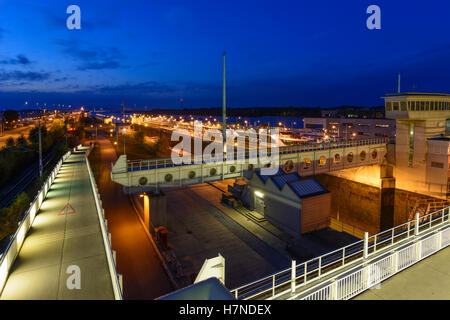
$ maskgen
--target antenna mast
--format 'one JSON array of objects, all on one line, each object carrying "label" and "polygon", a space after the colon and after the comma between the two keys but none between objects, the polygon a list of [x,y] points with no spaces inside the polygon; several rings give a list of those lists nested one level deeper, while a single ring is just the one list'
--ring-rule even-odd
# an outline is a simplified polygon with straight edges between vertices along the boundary
[{"label": "antenna mast", "polygon": [[226,140],[226,85],[225,66],[225,60],[226,52],[224,52],[223,55],[223,97],[222,116],[222,126],[223,142],[223,146],[224,152],[226,152],[225,148]]}]

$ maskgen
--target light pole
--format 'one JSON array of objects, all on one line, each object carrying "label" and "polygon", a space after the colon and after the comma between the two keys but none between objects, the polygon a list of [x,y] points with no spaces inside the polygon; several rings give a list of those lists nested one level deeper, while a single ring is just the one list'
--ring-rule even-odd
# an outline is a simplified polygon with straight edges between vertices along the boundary
[{"label": "light pole", "polygon": [[124,150],[124,156],[126,154],[125,143],[125,133],[126,129],[124,127],[123,132],[123,136]]},{"label": "light pole", "polygon": [[42,153],[41,136],[41,132],[40,121],[40,117],[38,120],[38,132],[39,150],[39,172],[41,179],[42,177],[42,173],[43,169],[42,162]]}]

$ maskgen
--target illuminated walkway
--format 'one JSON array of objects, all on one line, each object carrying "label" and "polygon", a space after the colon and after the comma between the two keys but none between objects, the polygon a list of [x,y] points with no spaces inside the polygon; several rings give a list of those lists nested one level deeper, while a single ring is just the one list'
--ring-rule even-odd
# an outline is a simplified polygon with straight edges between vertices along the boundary
[{"label": "illuminated walkway", "polygon": [[368,290],[354,298],[356,300],[433,300],[450,299],[450,246],[442,250],[404,270],[383,282],[376,288]]},{"label": "illuminated walkway", "polygon": [[[114,299],[114,295],[99,221],[95,205],[87,167],[84,152],[74,152],[64,163],[44,201],[31,229],[14,264],[4,289],[1,295],[1,299]],[[81,289],[68,289],[67,282],[72,273],[67,273],[68,266],[79,266]]]}]

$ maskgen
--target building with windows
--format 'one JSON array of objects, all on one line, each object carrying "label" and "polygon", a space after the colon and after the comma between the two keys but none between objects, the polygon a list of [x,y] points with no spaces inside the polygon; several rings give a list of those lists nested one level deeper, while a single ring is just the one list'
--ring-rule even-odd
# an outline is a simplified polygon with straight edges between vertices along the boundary
[{"label": "building with windows", "polygon": [[395,93],[384,96],[386,117],[396,121],[395,174],[396,188],[441,198],[447,198],[449,194],[450,129],[450,94],[424,93]]},{"label": "building with windows", "polygon": [[391,119],[379,119],[351,118],[304,118],[303,120],[305,129],[321,130],[331,137],[350,139],[375,138],[380,137],[395,138],[395,120]]}]

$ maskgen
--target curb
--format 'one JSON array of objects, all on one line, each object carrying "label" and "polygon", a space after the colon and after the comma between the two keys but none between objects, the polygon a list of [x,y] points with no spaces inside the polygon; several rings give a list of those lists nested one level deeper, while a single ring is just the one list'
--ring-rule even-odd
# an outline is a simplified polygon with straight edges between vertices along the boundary
[{"label": "curb", "polygon": [[165,260],[162,256],[159,249],[154,241],[153,237],[152,236],[147,229],[144,222],[141,217],[135,205],[131,195],[128,195],[133,208],[145,232],[151,243],[167,274],[173,286],[176,290],[180,289],[180,287],[173,276]]}]

